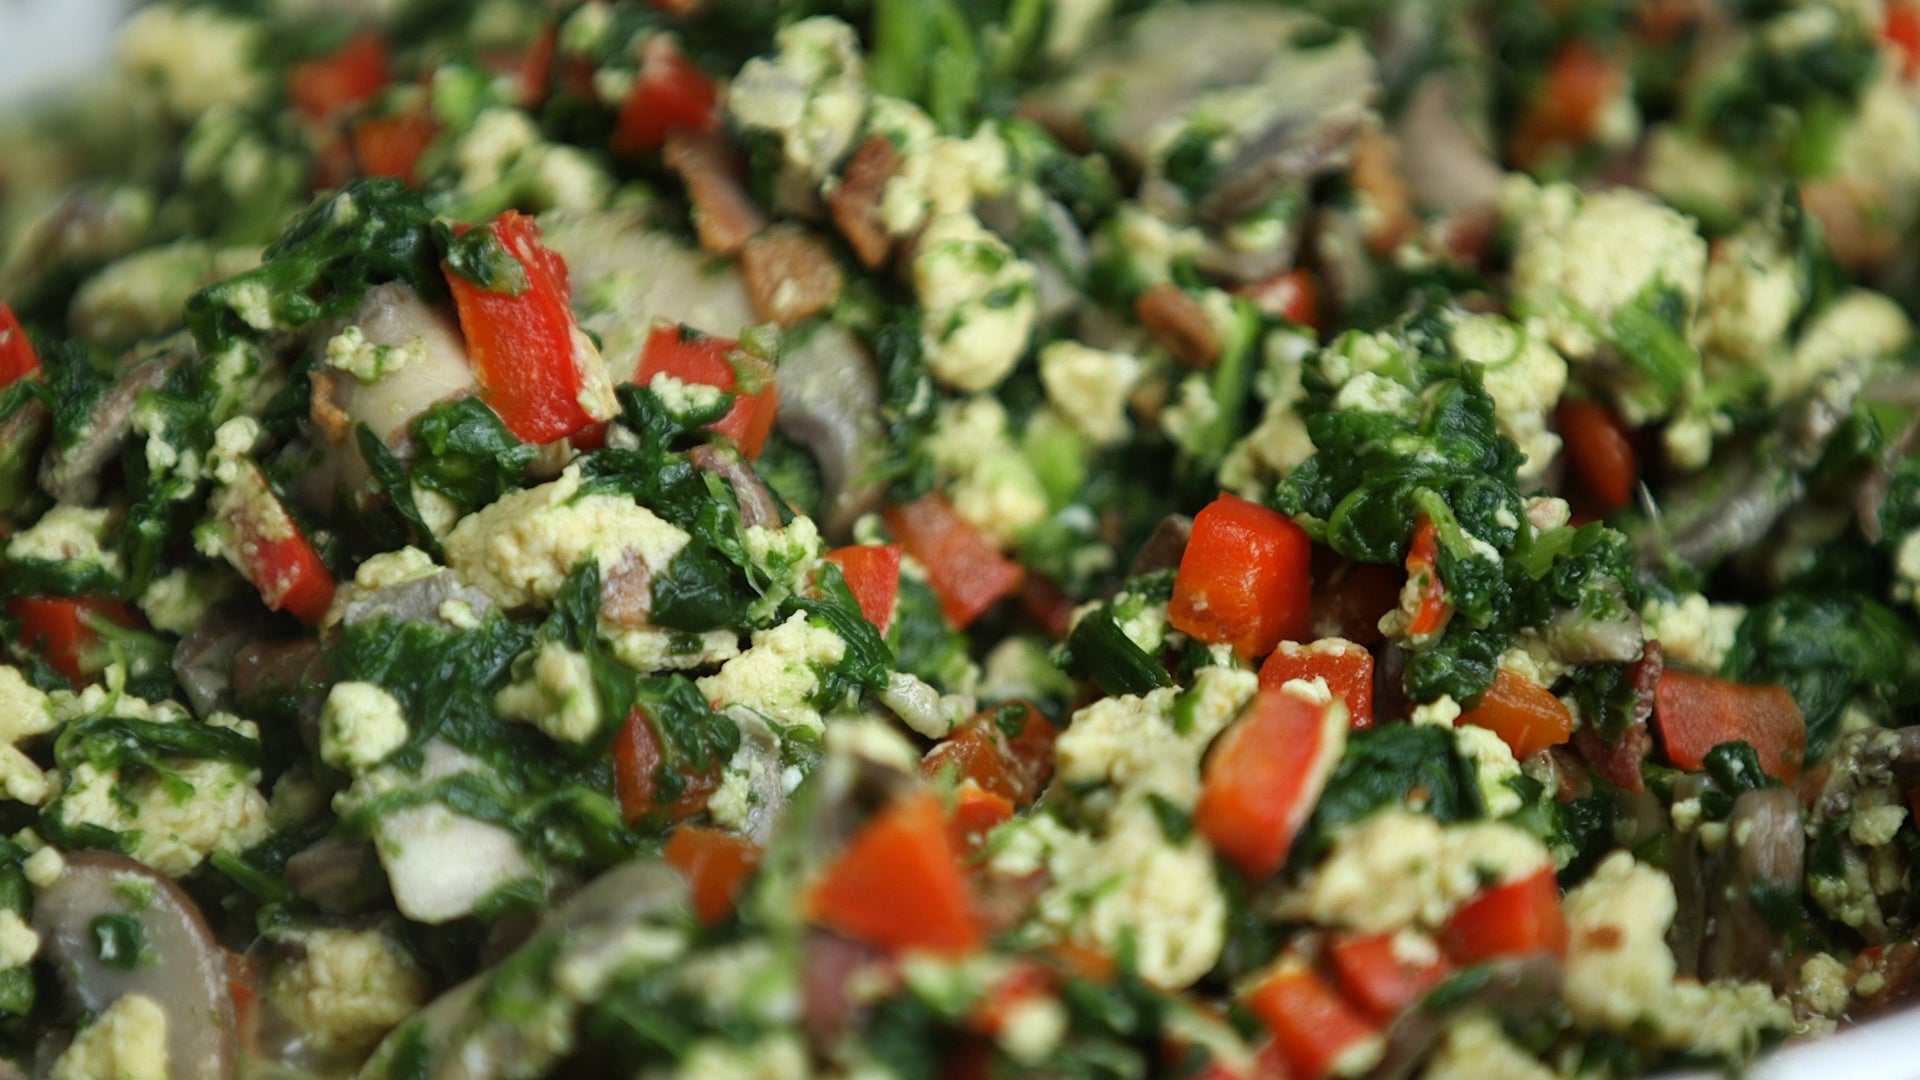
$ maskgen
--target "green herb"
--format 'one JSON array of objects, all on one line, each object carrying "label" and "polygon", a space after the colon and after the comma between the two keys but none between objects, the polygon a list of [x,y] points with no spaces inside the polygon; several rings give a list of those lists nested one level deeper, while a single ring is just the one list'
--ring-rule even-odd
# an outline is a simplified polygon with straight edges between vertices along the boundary
[{"label": "green herb", "polygon": [[1361,822],[1384,808],[1413,805],[1435,820],[1449,822],[1480,817],[1485,813],[1471,766],[1458,756],[1450,729],[1431,726],[1393,725],[1359,730],[1349,735],[1345,752],[1333,772],[1299,844],[1311,855],[1327,850],[1336,830]]},{"label": "green herb", "polygon": [[1173,681],[1163,664],[1135,644],[1118,625],[1109,606],[1103,605],[1081,617],[1068,637],[1058,661],[1060,667],[1076,677],[1092,679],[1105,695],[1116,696],[1144,694],[1154,689],[1173,685]]},{"label": "green herb", "polygon": [[526,267],[508,250],[492,227],[475,227],[457,233],[444,222],[435,222],[435,234],[446,253],[444,264],[449,272],[485,290],[510,296],[519,296],[532,287]]},{"label": "green herb", "polygon": [[142,963],[147,953],[143,924],[134,916],[122,914],[101,914],[90,921],[89,930],[95,954],[104,964],[130,970]]}]

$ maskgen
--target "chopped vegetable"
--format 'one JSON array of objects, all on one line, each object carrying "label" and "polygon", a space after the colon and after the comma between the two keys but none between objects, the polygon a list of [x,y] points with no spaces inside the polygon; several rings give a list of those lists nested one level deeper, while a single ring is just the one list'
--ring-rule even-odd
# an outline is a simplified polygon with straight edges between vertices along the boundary
[{"label": "chopped vegetable", "polygon": [[1449,958],[1464,967],[1497,958],[1547,954],[1561,959],[1566,956],[1569,932],[1553,867],[1548,866],[1523,878],[1492,887],[1460,907],[1441,930],[1439,939]]},{"label": "chopped vegetable", "polygon": [[1340,639],[1325,639],[1305,648],[1283,642],[1261,665],[1259,678],[1262,689],[1278,689],[1288,681],[1318,679],[1323,680],[1335,698],[1345,703],[1353,729],[1372,727],[1374,667],[1373,656],[1367,649]]},{"label": "chopped vegetable", "polygon": [[980,941],[965,877],[951,847],[937,798],[927,791],[901,797],[876,813],[853,837],[806,895],[806,914],[811,920],[854,938],[890,950],[956,955],[972,951]]},{"label": "chopped vegetable", "polygon": [[741,888],[757,869],[762,855],[759,846],[742,837],[695,825],[686,825],[670,833],[662,857],[686,877],[691,891],[694,910],[701,922],[710,926],[723,922],[733,910]]},{"label": "chopped vegetable", "polygon": [[389,81],[389,58],[385,42],[373,30],[361,30],[333,53],[294,64],[288,75],[288,95],[293,105],[310,119],[325,120],[353,109],[376,95]]},{"label": "chopped vegetable", "polygon": [[1194,810],[1194,823],[1200,834],[1251,880],[1270,878],[1283,866],[1293,842],[1311,814],[1344,749],[1348,718],[1345,706],[1337,699],[1321,706],[1289,692],[1263,689],[1215,743],[1204,765],[1201,794]]},{"label": "chopped vegetable", "polygon": [[686,383],[712,387],[734,395],[730,408],[707,428],[734,441],[749,460],[757,459],[774,425],[778,407],[778,389],[767,366],[731,340],[701,334],[685,326],[654,326],[644,346],[632,381],[647,386],[658,376],[668,376]]},{"label": "chopped vegetable", "polygon": [[1800,772],[1808,734],[1800,709],[1784,687],[1745,685],[1668,666],[1662,673],[1655,696],[1654,725],[1667,761],[1678,768],[1695,771],[1704,767],[1708,753],[1722,743],[1744,742],[1754,748],[1762,768],[1770,775],[1790,784]]},{"label": "chopped vegetable", "polygon": [[1194,518],[1193,531],[1180,562],[1168,615],[1173,626],[1203,641],[1231,645],[1239,656],[1256,658],[1269,654],[1281,640],[1298,641],[1308,639],[1311,609],[1311,543],[1305,532],[1282,514],[1224,492]]},{"label": "chopped vegetable", "polygon": [[1002,555],[985,535],[961,517],[946,500],[937,495],[926,495],[910,503],[887,507],[882,516],[905,550],[922,566],[948,620],[963,630],[994,604],[1017,589],[1024,575],[1020,566]]},{"label": "chopped vegetable", "polygon": [[[1429,955],[1407,954],[1397,933],[1338,934],[1328,947],[1328,962],[1344,994],[1377,1022],[1386,1023],[1446,980],[1451,973],[1451,966],[1436,950]],[[1414,937],[1414,950],[1424,944]]]},{"label": "chopped vegetable", "polygon": [[647,37],[640,51],[640,68],[619,111],[611,147],[618,154],[639,154],[659,149],[674,130],[711,131],[719,125],[719,86],[684,54],[669,34],[657,33]]},{"label": "chopped vegetable", "polygon": [[1272,1031],[1295,1076],[1305,1080],[1322,1080],[1337,1075],[1358,1075],[1377,1061],[1385,1045],[1380,1031],[1309,967],[1295,959],[1287,957],[1243,995],[1247,1007]]},{"label": "chopped vegetable", "polygon": [[1500,669],[1492,686],[1473,707],[1464,711],[1458,720],[1495,732],[1508,745],[1516,758],[1525,758],[1553,746],[1564,744],[1573,736],[1574,720],[1569,708],[1548,690],[1505,669]]},{"label": "chopped vegetable", "polygon": [[1638,456],[1619,417],[1603,403],[1587,398],[1567,397],[1560,402],[1557,412],[1557,423],[1574,469],[1604,510],[1609,512],[1627,507],[1632,503],[1639,472]]}]

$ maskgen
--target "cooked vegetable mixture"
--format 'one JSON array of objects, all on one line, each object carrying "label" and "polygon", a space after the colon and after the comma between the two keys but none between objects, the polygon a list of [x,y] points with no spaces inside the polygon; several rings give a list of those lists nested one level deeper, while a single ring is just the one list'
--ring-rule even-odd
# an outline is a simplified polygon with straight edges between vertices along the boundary
[{"label": "cooked vegetable mixture", "polygon": [[179,1],[137,8],[107,76],[0,128],[0,1079],[755,1077],[1619,1078],[1689,1063],[1723,1069],[1901,1002],[1920,979],[1920,431],[1920,3],[1915,0],[1216,0]]}]

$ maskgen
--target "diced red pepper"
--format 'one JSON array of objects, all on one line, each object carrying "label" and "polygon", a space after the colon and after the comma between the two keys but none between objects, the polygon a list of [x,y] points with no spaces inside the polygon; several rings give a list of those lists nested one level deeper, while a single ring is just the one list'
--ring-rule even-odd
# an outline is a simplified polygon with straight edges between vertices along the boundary
[{"label": "diced red pepper", "polygon": [[1557,423],[1567,448],[1572,467],[1587,489],[1608,513],[1631,505],[1639,472],[1638,456],[1629,438],[1625,425],[1611,409],[1593,399],[1566,397],[1557,408]]},{"label": "diced red pepper", "polygon": [[557,25],[548,25],[539,35],[520,60],[517,73],[521,100],[526,107],[533,109],[545,101],[557,54],[559,33]]},{"label": "diced red pepper", "polygon": [[1203,642],[1231,645],[1237,655],[1250,659],[1268,655],[1281,640],[1301,641],[1310,637],[1311,595],[1311,542],[1306,533],[1285,515],[1224,492],[1197,515],[1176,576],[1168,614],[1171,625]]},{"label": "diced red pepper", "polygon": [[1018,588],[1024,575],[1021,566],[1003,556],[985,534],[961,517],[943,497],[931,493],[906,504],[884,508],[883,516],[890,530],[926,572],[944,614],[956,627],[964,629],[995,603]]},{"label": "diced red pepper", "polygon": [[1289,269],[1259,282],[1239,288],[1235,293],[1248,299],[1263,312],[1318,331],[1320,327],[1316,287],[1310,273],[1301,269]]},{"label": "diced red pepper", "polygon": [[1582,145],[1597,136],[1606,107],[1623,91],[1627,77],[1622,65],[1583,39],[1572,39],[1557,51],[1540,90],[1515,130],[1510,149],[1514,160],[1524,167],[1536,162],[1545,149],[1557,145]]},{"label": "diced red pepper", "polygon": [[243,461],[237,480],[221,488],[212,502],[213,511],[227,534],[223,553],[238,572],[256,587],[268,609],[287,612],[307,623],[317,622],[327,613],[335,594],[335,581],[314,546],[287,511],[256,466]]},{"label": "diced red pepper", "polygon": [[1058,734],[1052,724],[1027,702],[1016,702],[1011,704],[1025,710],[1019,734],[1009,738],[999,723],[997,709],[980,714],[954,730],[926,753],[921,766],[921,774],[931,780],[950,770],[956,781],[970,781],[1019,805],[1028,805],[1039,796],[1053,770],[1053,748]]},{"label": "diced red pepper", "polygon": [[749,839],[719,830],[687,824],[675,828],[668,837],[663,852],[665,861],[680,871],[689,884],[694,913],[703,924],[710,926],[723,922],[733,910],[741,887],[758,869],[762,856],[761,848]]},{"label": "diced red pepper", "polygon": [[1452,609],[1439,570],[1439,543],[1437,526],[1423,514],[1416,523],[1405,562],[1409,581],[1416,583],[1419,595],[1418,605],[1407,628],[1409,635],[1416,638],[1424,638],[1442,631],[1451,617]]},{"label": "diced red pepper", "polygon": [[375,96],[389,81],[387,46],[380,36],[371,30],[362,30],[333,53],[293,64],[288,76],[288,95],[294,106],[310,119],[321,121],[350,110]]},{"label": "diced red pepper", "polygon": [[658,774],[666,759],[659,735],[644,707],[635,706],[614,739],[611,748],[616,796],[627,824],[633,825],[657,815],[669,822],[680,822],[705,810],[708,801],[719,782],[719,769],[681,774],[681,792],[666,803],[660,801]]},{"label": "diced red pepper", "polygon": [[1654,724],[1669,764],[1692,772],[1703,769],[1708,752],[1726,742],[1744,741],[1753,747],[1760,765],[1768,774],[1791,786],[1799,772],[1806,747],[1806,725],[1797,703],[1785,688],[1775,685],[1747,685],[1669,667],[1662,671],[1655,696]]},{"label": "diced red pepper", "polygon": [[839,568],[864,617],[884,635],[890,627],[897,597],[900,575],[901,549],[898,544],[852,545],[830,551],[823,557]]},{"label": "diced red pepper", "polygon": [[1295,1075],[1305,1080],[1323,1080],[1334,1075],[1358,1075],[1377,1061],[1385,1046],[1381,1031],[1303,962],[1287,956],[1245,995],[1245,1005],[1272,1031]]},{"label": "diced red pepper", "polygon": [[1881,35],[1893,48],[1899,59],[1901,78],[1911,82],[1920,72],[1920,5],[1910,0],[1890,0],[1886,7]]},{"label": "diced red pepper", "polygon": [[1433,957],[1406,959],[1396,949],[1394,932],[1372,934],[1344,934],[1335,937],[1328,951],[1328,958],[1335,977],[1347,996],[1378,1022],[1386,1023],[1446,980],[1452,969],[1436,948]]},{"label": "diced red pepper", "polygon": [[1553,866],[1548,865],[1527,877],[1495,886],[1459,907],[1438,935],[1443,948],[1456,965],[1468,966],[1499,957],[1514,957],[1546,954],[1565,959],[1569,934]]},{"label": "diced red pepper", "polygon": [[1305,646],[1283,641],[1260,667],[1259,684],[1264,689],[1277,690],[1290,680],[1322,679],[1336,698],[1344,702],[1348,710],[1350,728],[1357,730],[1373,726],[1374,658],[1369,650],[1352,642],[1336,638],[1321,640]]},{"label": "diced red pepper", "polygon": [[1476,725],[1494,732],[1508,745],[1517,759],[1523,759],[1549,747],[1566,743],[1573,735],[1573,717],[1567,706],[1548,690],[1518,675],[1500,668],[1493,684],[1474,707],[1462,713],[1458,722]]},{"label": "diced red pepper", "polygon": [[419,160],[438,133],[438,125],[429,113],[419,111],[362,119],[353,125],[351,135],[353,150],[360,171],[365,175],[397,178],[411,186],[416,183]]},{"label": "diced red pepper", "polygon": [[24,378],[31,377],[40,370],[37,355],[30,340],[9,305],[0,301],[0,390]]},{"label": "diced red pepper", "polygon": [[921,950],[946,955],[970,953],[981,943],[965,875],[949,841],[939,801],[929,790],[899,797],[865,823],[806,895],[805,908],[809,920],[845,935],[888,950]]},{"label": "diced red pepper", "polygon": [[1264,880],[1280,870],[1297,833],[1306,822],[1344,748],[1348,722],[1346,709],[1337,699],[1322,707],[1283,691],[1261,690],[1236,720],[1216,740],[1203,765],[1202,789],[1193,815],[1198,832],[1251,880]]},{"label": "diced red pepper", "polygon": [[78,689],[105,668],[105,660],[94,654],[101,638],[91,623],[103,621],[131,627],[140,625],[143,619],[124,602],[102,597],[17,597],[6,601],[5,614],[21,623],[17,641],[22,651],[35,654]]},{"label": "diced red pepper", "polygon": [[768,365],[740,349],[736,340],[705,335],[685,326],[662,323],[653,327],[636,366],[633,383],[645,386],[656,376],[665,375],[687,383],[711,386],[735,395],[731,409],[707,428],[733,440],[745,457],[756,460],[773,427],[778,407],[778,389]]},{"label": "diced red pepper", "polygon": [[954,803],[947,819],[947,835],[953,850],[964,856],[973,856],[983,848],[988,833],[1014,816],[1014,804],[1007,797],[985,789],[968,779],[955,788]]},{"label": "diced red pepper", "polygon": [[571,309],[567,269],[561,257],[543,244],[534,218],[508,210],[488,226],[507,253],[524,268],[529,286],[517,295],[492,291],[449,270],[444,273],[453,295],[470,358],[482,390],[482,400],[498,413],[506,427],[525,442],[542,444],[558,441],[606,416],[595,416],[580,402],[589,375],[584,366],[593,362],[587,340],[578,328]]},{"label": "diced red pepper", "polygon": [[671,130],[714,131],[719,125],[719,85],[683,54],[671,35],[655,33],[642,44],[640,68],[619,113],[611,146],[617,154],[638,154],[660,149]]}]

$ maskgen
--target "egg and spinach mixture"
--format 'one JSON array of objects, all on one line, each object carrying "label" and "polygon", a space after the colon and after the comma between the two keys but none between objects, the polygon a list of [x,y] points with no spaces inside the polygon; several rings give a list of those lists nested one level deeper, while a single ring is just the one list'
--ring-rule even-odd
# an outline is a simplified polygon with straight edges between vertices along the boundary
[{"label": "egg and spinach mixture", "polygon": [[1686,1064],[1724,1069],[1900,1003],[1920,981],[1920,453],[1914,310],[1920,266],[1920,4],[1910,0],[1306,0],[680,0],[465,4],[436,0],[185,0],[138,6],[96,86],[5,120],[0,148],[0,1079],[758,1077],[1619,1078]]}]

